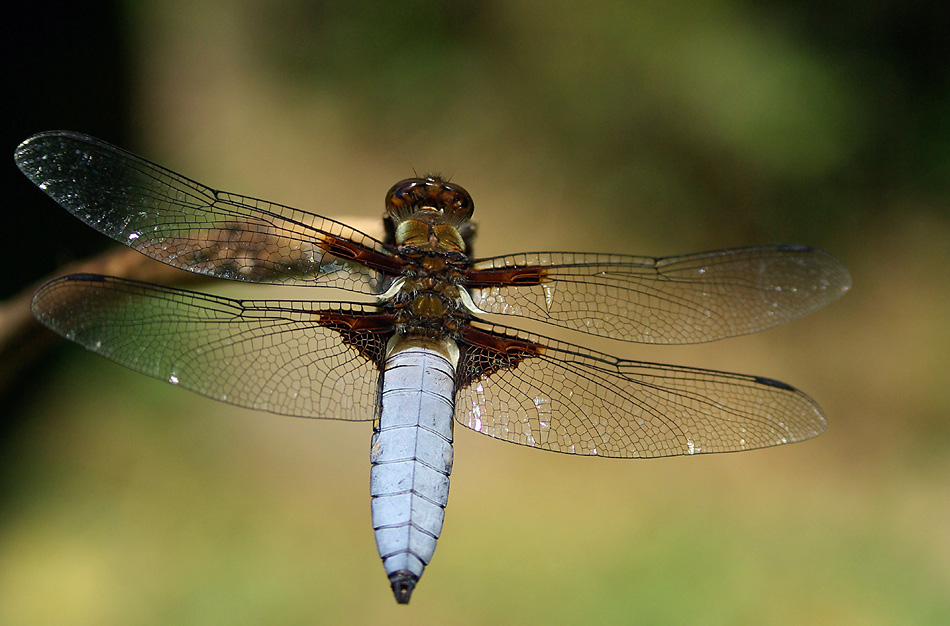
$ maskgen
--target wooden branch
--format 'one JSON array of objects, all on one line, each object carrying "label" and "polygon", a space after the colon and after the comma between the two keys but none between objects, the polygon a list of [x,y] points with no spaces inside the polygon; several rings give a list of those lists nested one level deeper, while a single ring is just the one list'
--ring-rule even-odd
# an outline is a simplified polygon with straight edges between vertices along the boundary
[{"label": "wooden branch", "polygon": [[30,305],[33,295],[42,284],[57,277],[74,273],[95,273],[169,285],[182,285],[200,283],[211,279],[207,277],[183,271],[150,259],[129,248],[114,248],[88,259],[67,265],[53,275],[26,288],[20,293],[4,302],[0,302],[0,394],[16,382],[20,374],[58,342],[60,337],[39,324],[32,315]]},{"label": "wooden branch", "polygon": [[[60,337],[39,324],[32,316],[30,305],[33,295],[42,284],[57,277],[74,273],[94,273],[174,286],[198,284],[213,280],[209,277],[184,271],[151,259],[130,248],[113,248],[94,257],[65,266],[61,270],[26,288],[19,294],[0,304],[0,396],[16,382],[21,373],[60,341]],[[364,218],[340,219],[378,239],[383,239],[383,230],[380,220]]]}]

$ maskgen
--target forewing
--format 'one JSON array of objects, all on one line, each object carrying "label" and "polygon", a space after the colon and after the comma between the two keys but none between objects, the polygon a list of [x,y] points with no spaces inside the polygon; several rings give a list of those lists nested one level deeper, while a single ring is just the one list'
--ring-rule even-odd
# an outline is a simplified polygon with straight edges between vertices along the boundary
[{"label": "forewing", "polygon": [[[31,303],[35,317],[54,331],[92,351],[132,369],[220,401],[247,408],[300,417],[351,420],[373,420],[379,367],[388,336],[383,325],[372,322],[386,319],[375,306],[344,303],[280,301],[240,301],[110,277],[86,274],[68,276],[43,285]],[[340,332],[361,325],[370,328],[364,332]]]},{"label": "forewing", "polygon": [[473,430],[514,443],[558,452],[611,457],[638,458],[747,450],[804,440],[825,431],[825,418],[817,404],[805,394],[781,382],[765,378],[693,368],[626,360],[501,326],[487,327],[495,341],[474,344],[462,342],[455,419]]},{"label": "forewing", "polygon": [[332,287],[373,294],[380,292],[385,273],[398,271],[398,262],[384,244],[361,232],[324,217],[269,202],[216,191],[102,141],[76,133],[60,131],[36,135],[19,145],[14,157],[23,173],[59,204],[97,230],[157,260],[182,269],[215,277],[251,282]]},{"label": "forewing", "polygon": [[684,344],[704,342],[761,331],[801,317],[841,297],[850,288],[850,276],[842,264],[824,251],[804,246],[777,245],[723,250],[663,258],[574,253],[528,253],[477,260],[468,271],[470,292],[476,305],[485,312],[520,316],[603,337],[643,343]]}]

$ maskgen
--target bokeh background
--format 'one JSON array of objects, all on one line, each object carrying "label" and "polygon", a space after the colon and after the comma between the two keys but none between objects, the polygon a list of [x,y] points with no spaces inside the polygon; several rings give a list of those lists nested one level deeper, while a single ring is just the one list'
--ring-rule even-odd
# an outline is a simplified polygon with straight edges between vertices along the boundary
[{"label": "bokeh background", "polygon": [[[555,2],[346,2],[175,0],[167,2],[22,3],[4,10],[5,151],[40,129],[66,128],[89,132],[213,186],[347,219],[377,221],[389,185],[418,171],[446,174],[473,193],[480,230],[477,255],[544,249],[664,255],[767,242],[804,242],[830,251],[850,267],[855,287],[841,302],[782,329],[699,347],[661,347],[592,343],[624,357],[753,373],[788,381],[818,399],[828,415],[828,433],[806,443],[740,454],[641,461],[575,458],[504,444],[458,427],[449,509],[440,545],[408,608],[395,605],[374,547],[368,491],[370,425],[274,417],[215,403],[123,369],[71,345],[57,344],[30,365],[9,359],[0,409],[0,624],[403,624],[637,623],[642,624],[946,624],[950,622],[950,16],[947,3],[900,0],[857,2],[678,0]],[[30,186],[8,158],[4,166],[1,297],[9,301],[61,266],[110,245]]]}]

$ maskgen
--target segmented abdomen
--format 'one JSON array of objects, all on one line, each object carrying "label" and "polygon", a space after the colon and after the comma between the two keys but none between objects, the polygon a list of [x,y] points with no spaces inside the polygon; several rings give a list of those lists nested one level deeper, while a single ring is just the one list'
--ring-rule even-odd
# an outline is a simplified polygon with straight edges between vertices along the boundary
[{"label": "segmented abdomen", "polygon": [[371,475],[372,517],[378,549],[398,602],[407,602],[415,585],[432,556],[442,528],[452,466],[452,422],[454,410],[454,366],[440,351],[424,346],[413,346],[397,351],[387,359],[383,378],[380,417],[374,431],[371,449]]}]

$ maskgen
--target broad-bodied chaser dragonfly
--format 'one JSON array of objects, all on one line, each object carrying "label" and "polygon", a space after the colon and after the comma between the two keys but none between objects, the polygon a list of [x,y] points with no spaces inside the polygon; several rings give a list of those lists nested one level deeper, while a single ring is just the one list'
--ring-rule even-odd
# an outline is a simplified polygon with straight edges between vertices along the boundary
[{"label": "broad-bodied chaser dragonfly", "polygon": [[484,314],[524,318],[599,337],[653,344],[684,344],[710,341],[765,330],[812,312],[842,296],[850,286],[849,272],[833,257],[809,246],[787,245],[749,247],[662,258],[597,253],[537,252],[469,259],[473,200],[462,187],[434,175],[400,181],[385,195],[390,229],[384,242],[328,218],[289,207],[212,189],[99,140],[73,132],[46,132],[20,144],[14,158],[24,174],[64,208],[100,232],[156,260],[195,273],[237,281],[308,287],[328,287],[375,296],[374,303],[298,300],[237,300],[101,275],[73,274],[44,284],[32,301],[34,316],[55,332],[131,369],[232,405],[300,417],[373,422],[370,488],[372,517],[378,549],[397,601],[405,604],[432,556],[441,531],[453,460],[453,418],[472,430],[513,443],[563,453],[632,458],[739,451],[800,441],[825,431],[825,417],[813,399],[785,383],[763,377],[628,360],[488,321]]}]

